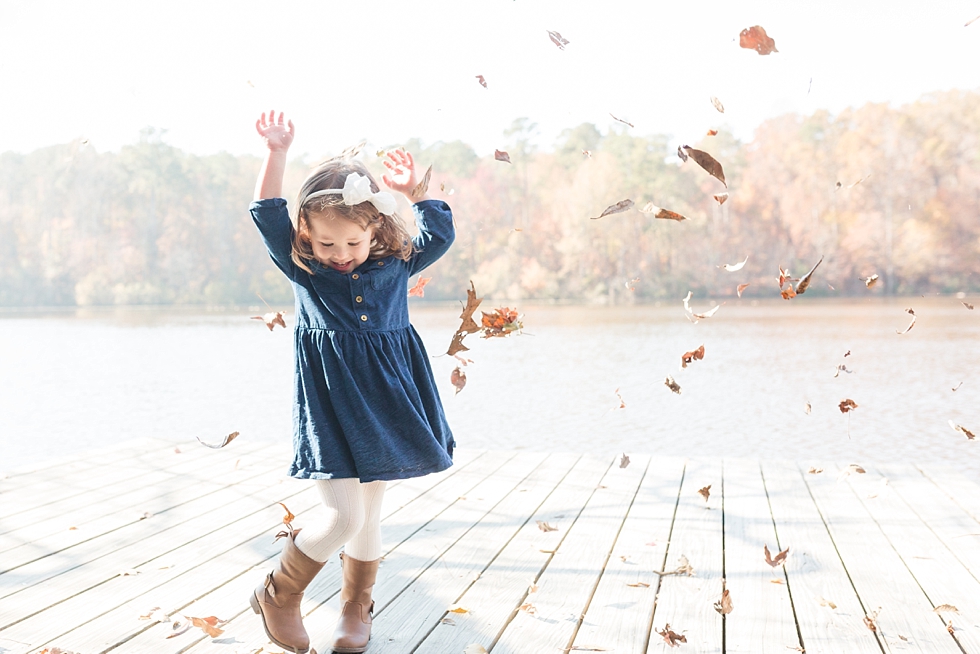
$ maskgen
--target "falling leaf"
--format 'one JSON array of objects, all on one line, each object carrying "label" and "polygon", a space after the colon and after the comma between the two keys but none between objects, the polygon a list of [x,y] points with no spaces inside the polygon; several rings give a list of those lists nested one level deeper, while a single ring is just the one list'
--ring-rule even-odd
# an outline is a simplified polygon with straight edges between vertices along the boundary
[{"label": "falling leaf", "polygon": [[978,16],[970,20],[965,23],[964,27],[968,27],[969,26],[974,22],[980,19],[980,15],[978,15]]},{"label": "falling leaf", "polygon": [[791,285],[784,290],[781,290],[781,295],[783,299],[788,300],[793,298],[797,295],[792,286]]},{"label": "falling leaf", "polygon": [[447,610],[448,612],[462,614],[470,613],[471,611],[470,609],[457,604],[452,604]]},{"label": "falling leaf", "polygon": [[465,351],[469,349],[461,342],[466,334],[478,332],[482,329],[473,319],[473,315],[482,301],[482,297],[478,299],[473,282],[471,281],[471,288],[467,290],[467,302],[460,316],[461,320],[461,325],[455,334],[453,338],[447,354],[454,356],[460,351]]},{"label": "falling leaf", "polygon": [[851,355],[851,351],[849,350],[845,352],[843,356],[845,358]]},{"label": "falling leaf", "polygon": [[974,433],[962,426],[953,422],[952,420],[947,421],[951,427],[956,431],[961,433],[965,436],[970,440],[974,440],[976,437]]},{"label": "falling leaf", "polygon": [[228,623],[214,616],[210,616],[205,618],[191,617],[186,618],[191,621],[191,626],[201,628],[209,637],[218,637],[225,631],[218,626]]},{"label": "falling leaf", "polygon": [[678,634],[671,630],[669,623],[666,623],[663,631],[658,629],[656,631],[670,647],[679,647],[679,643],[686,643],[687,641],[686,636]]},{"label": "falling leaf", "polygon": [[847,413],[859,407],[852,399],[845,399],[839,403],[839,410],[843,413]]},{"label": "falling leaf", "polygon": [[650,584],[649,583],[641,582],[636,582],[634,583],[627,583],[626,585],[629,587],[639,588],[640,587],[645,588],[649,588]]},{"label": "falling leaf", "polygon": [[483,75],[481,74],[482,75],[477,75],[475,76],[478,81],[483,88],[488,88],[487,82],[486,81]]},{"label": "falling leaf", "polygon": [[682,301],[688,319],[695,323],[702,319],[706,319],[711,317],[720,309],[721,305],[717,305],[711,309],[703,313],[696,313],[690,308],[689,303],[693,293],[689,291],[686,297]]},{"label": "falling leaf", "polygon": [[456,332],[447,351],[447,354],[454,356],[461,351],[467,351],[470,349],[464,345],[463,346],[462,340],[465,335],[465,332]]},{"label": "falling leaf", "polygon": [[605,216],[627,211],[635,205],[631,199],[625,199],[607,207],[599,216],[592,218],[594,220],[599,219]]},{"label": "falling leaf", "polygon": [[703,344],[693,351],[685,352],[681,357],[681,368],[685,368],[695,360],[703,360],[704,356],[704,346]]},{"label": "falling leaf", "polygon": [[619,465],[620,468],[625,468],[629,465],[631,461],[629,456],[625,453],[623,453],[620,460]]},{"label": "falling leaf", "polygon": [[835,369],[834,378],[838,377],[840,372],[844,372],[851,375],[854,371],[847,368],[845,364],[838,364]]},{"label": "falling leaf", "polygon": [[582,150],[582,154],[587,158],[592,158],[592,152],[589,150]]},{"label": "falling leaf", "polygon": [[469,644],[463,651],[463,654],[487,654],[486,648],[479,644]]},{"label": "falling leaf", "polygon": [[570,43],[568,40],[561,36],[561,34],[556,31],[547,30],[548,35],[551,40],[560,50],[564,50],[566,45]]},{"label": "falling leaf", "polygon": [[951,390],[954,392],[955,392],[962,386],[963,382],[962,381],[958,383],[957,386],[952,388]]},{"label": "falling leaf", "polygon": [[797,284],[795,291],[797,295],[803,294],[808,288],[812,276],[815,271],[823,261],[823,255],[820,259],[811,269],[811,270],[802,277]]},{"label": "falling leaf", "polygon": [[653,571],[653,573],[662,576],[681,575],[690,576],[694,576],[694,570],[686,556],[682,555],[678,557],[678,567],[673,570],[669,571],[664,570],[660,571]]},{"label": "falling leaf", "polygon": [[968,310],[972,310],[974,309],[974,305],[966,302],[961,302]]},{"label": "falling leaf", "polygon": [[950,635],[954,635],[954,633],[956,630],[953,625],[952,621],[951,620],[947,623],[946,628],[947,630]]},{"label": "falling leaf", "polygon": [[714,194],[713,197],[720,205],[722,205],[727,201],[729,197],[729,192],[723,192],[718,194]]},{"label": "falling leaf", "polygon": [[520,610],[525,612],[530,615],[536,615],[537,611],[536,607],[530,602],[525,602],[520,606]]},{"label": "falling leaf", "polygon": [[387,150],[383,149],[380,149],[376,151],[376,156],[380,158],[380,157],[384,157],[387,153]]},{"label": "falling leaf", "polygon": [[868,289],[872,288],[877,282],[879,278],[878,274],[873,274],[870,276],[865,278],[861,278],[865,284]]},{"label": "falling leaf", "polygon": [[757,25],[742,30],[739,37],[739,44],[742,48],[755,50],[761,55],[767,55],[773,52],[779,52],[776,48],[774,39],[768,36],[764,28]]},{"label": "falling leaf", "polygon": [[720,113],[724,114],[725,110],[723,105],[720,100],[716,97],[712,96],[710,100],[715,109]]},{"label": "falling leaf", "polygon": [[617,117],[614,115],[610,113],[609,115],[615,120],[619,122],[629,126],[630,128],[635,127],[633,124],[627,121]]},{"label": "falling leaf", "polygon": [[537,584],[532,580],[528,587],[528,593],[531,594],[538,592],[539,588]]},{"label": "falling leaf", "polygon": [[838,481],[855,473],[858,474],[866,474],[866,470],[862,467],[856,464],[851,464],[845,468],[841,470],[838,476]]},{"label": "falling leaf", "polygon": [[618,387],[614,392],[618,398],[620,402],[619,406],[617,408],[621,409],[626,407],[625,401],[623,400],[622,396],[619,392],[619,391]]},{"label": "falling leaf", "polygon": [[783,585],[785,584],[784,580],[780,579],[772,579],[771,578],[770,583],[779,585]]},{"label": "falling leaf", "polygon": [[741,297],[742,293],[746,288],[750,286],[749,282],[743,284],[739,284],[737,287],[737,293],[738,297]]},{"label": "falling leaf", "polygon": [[680,145],[677,149],[677,153],[678,157],[683,161],[681,162],[686,162],[689,158],[687,154],[683,149],[685,146]]},{"label": "falling leaf", "polygon": [[213,449],[220,449],[224,447],[230,443],[239,436],[239,432],[235,431],[227,435],[220,444],[213,445],[206,443],[199,438],[201,437],[196,437],[199,442],[206,447]]},{"label": "falling leaf", "polygon": [[174,449],[174,453],[176,454],[180,454],[181,452],[180,448],[179,447],[175,447]]},{"label": "falling leaf", "polygon": [[719,613],[723,615],[731,613],[733,609],[733,606],[729,590],[724,588],[720,600],[714,603],[714,609]]},{"label": "falling leaf", "polygon": [[467,379],[466,374],[458,365],[451,373],[451,384],[456,388],[454,395],[457,395],[465,387]]},{"label": "falling leaf", "polygon": [[765,562],[772,567],[776,567],[782,564],[784,564],[789,552],[789,547],[778,553],[773,559],[766,543],[764,547]]},{"label": "falling leaf", "polygon": [[667,375],[664,383],[670,390],[676,394],[681,394],[681,388],[671,376]]},{"label": "falling leaf", "polygon": [[[715,136],[718,134],[718,130],[713,129],[709,129],[706,133],[707,136]],[[717,200],[717,196],[715,196],[716,198]]]},{"label": "falling leaf", "polygon": [[536,523],[539,529],[544,532],[549,532],[558,531],[558,528],[549,524],[548,522],[539,520]]},{"label": "falling leaf", "polygon": [[140,571],[131,568],[121,571],[118,576],[136,576],[140,574]]},{"label": "falling leaf", "polygon": [[441,182],[440,186],[440,190],[447,193],[447,195],[451,195],[450,196],[454,194],[454,189],[449,189],[448,193],[446,190],[446,184]]},{"label": "falling leaf", "polygon": [[460,356],[458,355],[453,355],[460,363],[464,367],[469,364],[474,363],[473,359],[468,359]]},{"label": "falling leaf", "polygon": [[422,198],[427,193],[430,180],[431,180],[432,168],[433,168],[431,164],[427,169],[420,182],[412,189],[411,194],[412,198],[417,199]]},{"label": "falling leaf", "polygon": [[941,613],[946,612],[957,613],[959,612],[957,607],[953,605],[949,604],[941,604],[932,609],[936,613]]},{"label": "falling leaf", "polygon": [[896,330],[897,335],[903,335],[909,332],[913,327],[916,321],[916,314],[912,308],[907,308],[905,311],[911,315],[912,315],[912,319],[910,323],[907,328],[903,331]]},{"label": "falling leaf", "polygon": [[872,612],[864,617],[863,620],[867,628],[873,632],[878,632],[878,626],[876,620],[881,610],[881,606],[877,610]]},{"label": "falling leaf", "polygon": [[271,312],[264,314],[261,316],[254,316],[250,319],[264,321],[270,331],[274,329],[275,325],[279,325],[286,329],[286,324],[284,320],[285,311],[280,311],[278,312]]},{"label": "falling leaf", "polygon": [[507,163],[512,163],[509,154],[505,151],[495,149],[494,158],[499,161],[503,161]]},{"label": "falling leaf", "polygon": [[818,597],[818,602],[820,606],[830,607],[834,611],[837,607],[834,602],[827,600],[822,597]]},{"label": "falling leaf", "polygon": [[635,291],[635,286],[640,280],[641,279],[637,277],[632,279],[625,283],[625,287],[629,290],[631,291]]},{"label": "falling leaf", "polygon": [[823,468],[810,467],[808,471],[809,474],[819,474],[823,472]]},{"label": "falling leaf", "polygon": [[706,485],[708,486],[703,487],[697,491],[699,495],[701,495],[704,499],[706,503],[709,499],[710,495],[710,491],[711,485]]},{"label": "falling leaf", "polygon": [[678,213],[661,208],[655,205],[651,202],[648,202],[640,211],[646,214],[654,214],[654,218],[661,219],[675,220],[679,222],[687,219],[686,217]]},{"label": "falling leaf", "polygon": [[484,338],[499,337],[504,337],[516,331],[523,329],[523,324],[516,309],[502,307],[494,310],[490,313],[482,312],[481,327]]},{"label": "falling leaf", "polygon": [[871,176],[870,174],[863,177],[861,178],[855,182],[851,184],[846,187],[848,189],[852,188],[860,184]]},{"label": "falling leaf", "polygon": [[189,631],[192,626],[191,622],[185,618],[184,620],[175,620],[172,625],[171,632],[165,637],[168,639],[179,636]]},{"label": "falling leaf", "polygon": [[729,272],[735,272],[741,270],[747,262],[748,254],[745,259],[739,263],[733,264],[724,264],[716,267],[723,268]]},{"label": "falling leaf", "polygon": [[430,282],[432,278],[425,278],[420,275],[418,281],[412,288],[408,290],[408,297],[424,297],[424,287]]},{"label": "falling leaf", "polygon": [[727,186],[723,169],[721,164],[708,153],[683,144],[682,148],[687,154],[691,158],[701,167],[707,172]]},{"label": "falling leaf", "polygon": [[809,415],[811,414],[812,407],[809,401],[805,401],[805,404],[804,409],[806,414]]},{"label": "falling leaf", "polygon": [[296,516],[288,509],[284,503],[280,502],[278,504],[284,508],[285,514],[281,522],[286,525],[291,525],[291,523]]}]

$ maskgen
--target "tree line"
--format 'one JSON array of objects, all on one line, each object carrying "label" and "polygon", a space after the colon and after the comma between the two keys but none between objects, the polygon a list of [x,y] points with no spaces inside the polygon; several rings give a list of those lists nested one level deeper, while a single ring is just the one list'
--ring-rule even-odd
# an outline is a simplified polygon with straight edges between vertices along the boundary
[{"label": "tree line", "polygon": [[[433,271],[425,299],[459,299],[473,279],[481,295],[510,300],[564,300],[628,303],[696,295],[721,298],[735,295],[737,285],[748,283],[743,296],[776,297],[780,268],[800,276],[821,257],[825,259],[808,293],[823,295],[952,293],[980,289],[980,92],[952,91],[928,95],[909,105],[870,104],[836,114],[786,115],[763,122],[750,142],[741,142],[723,129],[688,145],[708,152],[723,165],[728,189],[690,161],[682,163],[665,135],[639,136],[624,124],[603,132],[590,123],[567,129],[550,149],[535,148],[535,124],[519,118],[501,139],[512,163],[479,156],[465,142],[405,143],[421,166],[434,165],[431,192],[451,203],[457,225],[457,243]],[[256,304],[258,294],[271,303],[291,302],[291,289],[269,260],[247,213],[260,158],[225,154],[197,156],[165,144],[159,131],[146,129],[136,144],[102,154],[82,140],[25,153],[0,153],[0,306],[167,304]],[[686,216],[686,221],[659,220],[635,210],[594,219],[608,206],[628,198],[639,208],[648,202]],[[291,162],[286,181],[288,199],[317,160],[304,157]],[[735,274],[718,267],[747,258],[747,264]],[[380,173],[380,160],[369,150],[360,155]],[[878,274],[878,284],[869,292],[864,279]],[[727,190],[730,198],[722,205],[713,196]]]}]

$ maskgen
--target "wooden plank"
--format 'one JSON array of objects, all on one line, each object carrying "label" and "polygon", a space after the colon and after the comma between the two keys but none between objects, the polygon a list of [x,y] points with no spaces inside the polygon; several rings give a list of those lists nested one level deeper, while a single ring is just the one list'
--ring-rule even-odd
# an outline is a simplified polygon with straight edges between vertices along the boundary
[{"label": "wooden plank", "polygon": [[[926,617],[945,626],[943,616],[959,626],[952,635],[965,652],[980,652],[980,583],[943,542],[909,507],[889,486],[869,485],[866,475],[848,477],[849,483],[857,496],[913,576],[933,608],[943,604],[950,604],[958,608],[958,613],[942,616],[933,613]],[[918,486],[932,485],[920,475]]]},{"label": "wooden plank", "polygon": [[[674,575],[664,576],[661,581],[653,619],[653,628],[663,630],[665,624],[669,624],[674,632],[685,635],[688,642],[683,646],[685,652],[722,653],[722,618],[712,607],[720,595],[723,566],[722,495],[719,491],[722,483],[722,467],[720,461],[691,460],[686,465],[665,563],[665,570],[677,569],[680,556],[685,556],[694,570],[693,576]],[[653,631],[647,652],[663,652],[669,648],[664,640]],[[698,494],[698,489],[710,485],[714,491],[707,502]]]},{"label": "wooden plank", "polygon": [[801,472],[795,464],[766,462],[762,464],[767,493],[778,536],[778,548],[791,548],[784,569],[804,647],[808,654],[879,654],[882,650],[875,634],[864,626],[863,619],[866,612],[849,578],[832,540],[801,476]]},{"label": "wooden plank", "polygon": [[724,617],[725,652],[780,653],[801,646],[790,596],[785,584],[770,583],[783,577],[781,570],[772,568],[765,562],[763,546],[767,545],[775,553],[779,547],[759,463],[738,459],[726,459],[723,464],[723,487],[717,490],[723,494],[724,536],[724,570],[726,582],[733,604],[733,611]]},{"label": "wooden plank", "polygon": [[[263,533],[250,534],[239,525],[233,532],[227,528],[229,545],[214,543],[191,543],[183,548],[194,561],[178,574],[129,596],[126,601],[107,607],[104,613],[49,642],[80,651],[97,651],[123,643],[127,651],[158,651],[171,652],[202,643],[206,651],[213,651],[210,638],[201,639],[201,631],[195,630],[172,640],[165,639],[171,624],[137,621],[132,617],[159,605],[170,615],[182,614],[197,615],[196,609],[205,605],[194,600],[210,596],[209,613],[228,618],[231,613],[238,619],[233,621],[228,630],[229,637],[235,638],[235,627],[245,624],[257,629],[255,637],[259,647],[267,643],[265,635],[247,603],[248,592],[258,584],[270,566],[269,559],[277,555],[282,545],[273,541],[272,535],[278,528],[269,529],[282,514],[281,508],[271,503],[265,513]],[[315,519],[320,510],[319,500],[311,484],[298,480],[289,480],[302,488],[301,497],[288,500],[290,508],[296,514],[298,526]],[[393,483],[393,497],[405,504],[412,505],[412,498],[397,491],[406,490],[407,486]],[[338,570],[335,558],[324,569]],[[339,587],[339,575],[334,579]]]},{"label": "wooden plank", "polygon": [[161,452],[172,449],[177,443],[158,438],[145,436],[130,439],[77,454],[49,458],[8,470],[0,470],[0,496],[9,489],[22,486],[42,480],[44,475],[65,475],[75,471],[107,466],[154,449]]},{"label": "wooden plank", "polygon": [[634,455],[632,463],[626,469],[613,464],[582,510],[567,528],[568,533],[561,541],[546,567],[535,582],[539,589],[527,599],[536,607],[536,612],[518,611],[492,648],[496,654],[559,651],[569,648],[588,606],[624,521],[650,460],[649,456]]},{"label": "wooden plank", "polygon": [[[488,452],[471,465],[458,469],[455,465],[451,470],[456,474],[440,479],[444,473],[407,481],[418,483],[434,478],[439,482],[414,500],[386,493],[385,505],[389,507],[389,499],[404,506],[384,515],[382,525],[384,555],[375,592],[376,610],[380,612],[382,604],[399,593],[398,579],[390,579],[396,573],[390,562],[395,552],[413,539],[439,538],[439,531],[428,528],[432,522],[447,513],[460,496],[469,497],[480,491],[487,479],[514,460],[515,452]],[[337,617],[335,597],[340,588],[341,572],[337,557],[332,557],[307,590],[303,604],[304,620],[315,646],[330,636]],[[246,606],[228,625],[228,634],[239,645],[250,649],[266,646],[267,638],[257,617]],[[210,651],[207,640],[198,640],[189,651]],[[262,575],[253,573],[249,589],[254,587],[261,581]],[[381,591],[381,585],[387,578],[389,591]],[[240,595],[234,605],[235,610],[242,606]],[[406,585],[412,582],[410,576],[399,582]],[[269,566],[267,562],[262,568],[263,575]]]},{"label": "wooden plank", "polygon": [[[649,466],[627,516],[581,626],[572,644],[583,648],[598,646],[614,652],[643,652],[647,648],[659,577],[651,571],[662,569],[684,472],[684,459],[656,456]],[[649,586],[636,586],[640,582]]]},{"label": "wooden plank", "polygon": [[921,466],[917,466],[918,470],[939,488],[955,503],[976,520],[980,521],[980,484],[966,477],[962,473],[950,468],[938,468],[934,469]]},{"label": "wooden plank", "polygon": [[865,609],[869,611],[881,610],[876,620],[881,638],[887,652],[961,653],[960,649],[931,611],[932,606],[893,548],[857,498],[848,483],[836,481],[840,468],[825,465],[825,472],[819,475],[805,475],[804,479],[817,505],[840,556]]},{"label": "wooden plank", "polygon": [[[609,459],[586,455],[580,458],[528,521],[465,592],[455,599],[455,603],[476,608],[475,612],[464,614],[448,614],[454,623],[439,623],[417,649],[415,654],[444,654],[448,652],[461,652],[468,644],[479,643],[489,648],[527,598],[529,585],[535,582],[549,563],[550,556],[541,550],[555,551],[569,532],[568,527],[585,505],[610,467]],[[559,527],[558,531],[544,532],[535,524],[538,520]]]}]

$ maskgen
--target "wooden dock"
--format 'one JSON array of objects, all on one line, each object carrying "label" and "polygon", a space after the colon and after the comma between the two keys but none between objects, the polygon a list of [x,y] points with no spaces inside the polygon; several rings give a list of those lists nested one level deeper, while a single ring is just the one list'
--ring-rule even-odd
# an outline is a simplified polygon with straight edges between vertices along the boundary
[{"label": "wooden dock", "polygon": [[[671,650],[661,633],[668,628],[686,638],[678,652],[980,653],[980,484],[949,471],[906,465],[864,465],[866,473],[848,472],[848,465],[801,463],[666,458],[635,453],[623,468],[620,455],[459,450],[455,467],[441,474],[389,483],[383,513],[384,558],[375,590],[376,608],[371,654],[445,654],[488,651],[497,654],[584,652],[646,653]],[[147,654],[280,652],[267,639],[246,600],[281,548],[273,537],[280,529],[284,502],[300,527],[315,520],[319,507],[311,484],[282,477],[290,454],[284,446],[239,439],[221,450],[144,440],[37,470],[11,473],[0,480],[0,654],[66,650],[83,654],[114,651]],[[335,619],[341,569],[335,556],[308,590],[304,603],[307,625],[321,654]],[[223,633],[212,638],[196,627],[168,639],[185,616],[221,618]],[[775,554],[789,547],[785,565],[769,566],[762,551],[765,544]],[[715,610],[725,583],[734,609],[725,616]]]}]

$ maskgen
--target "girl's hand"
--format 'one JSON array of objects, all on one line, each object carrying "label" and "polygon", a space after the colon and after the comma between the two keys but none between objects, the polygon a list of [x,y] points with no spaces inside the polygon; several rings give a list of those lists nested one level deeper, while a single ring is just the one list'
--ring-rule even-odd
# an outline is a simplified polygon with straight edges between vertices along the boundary
[{"label": "girl's hand", "polygon": [[399,148],[399,149],[387,152],[387,157],[383,162],[391,173],[382,176],[382,180],[388,187],[405,195],[410,202],[415,203],[423,200],[430,199],[427,193],[420,197],[413,197],[412,192],[418,183],[416,176],[414,160],[411,154]]},{"label": "girl's hand", "polygon": [[256,129],[270,152],[286,152],[294,139],[294,125],[290,119],[285,125],[283,121],[284,115],[280,112],[277,120],[275,110],[270,110],[267,116],[262,113],[256,123]]}]

